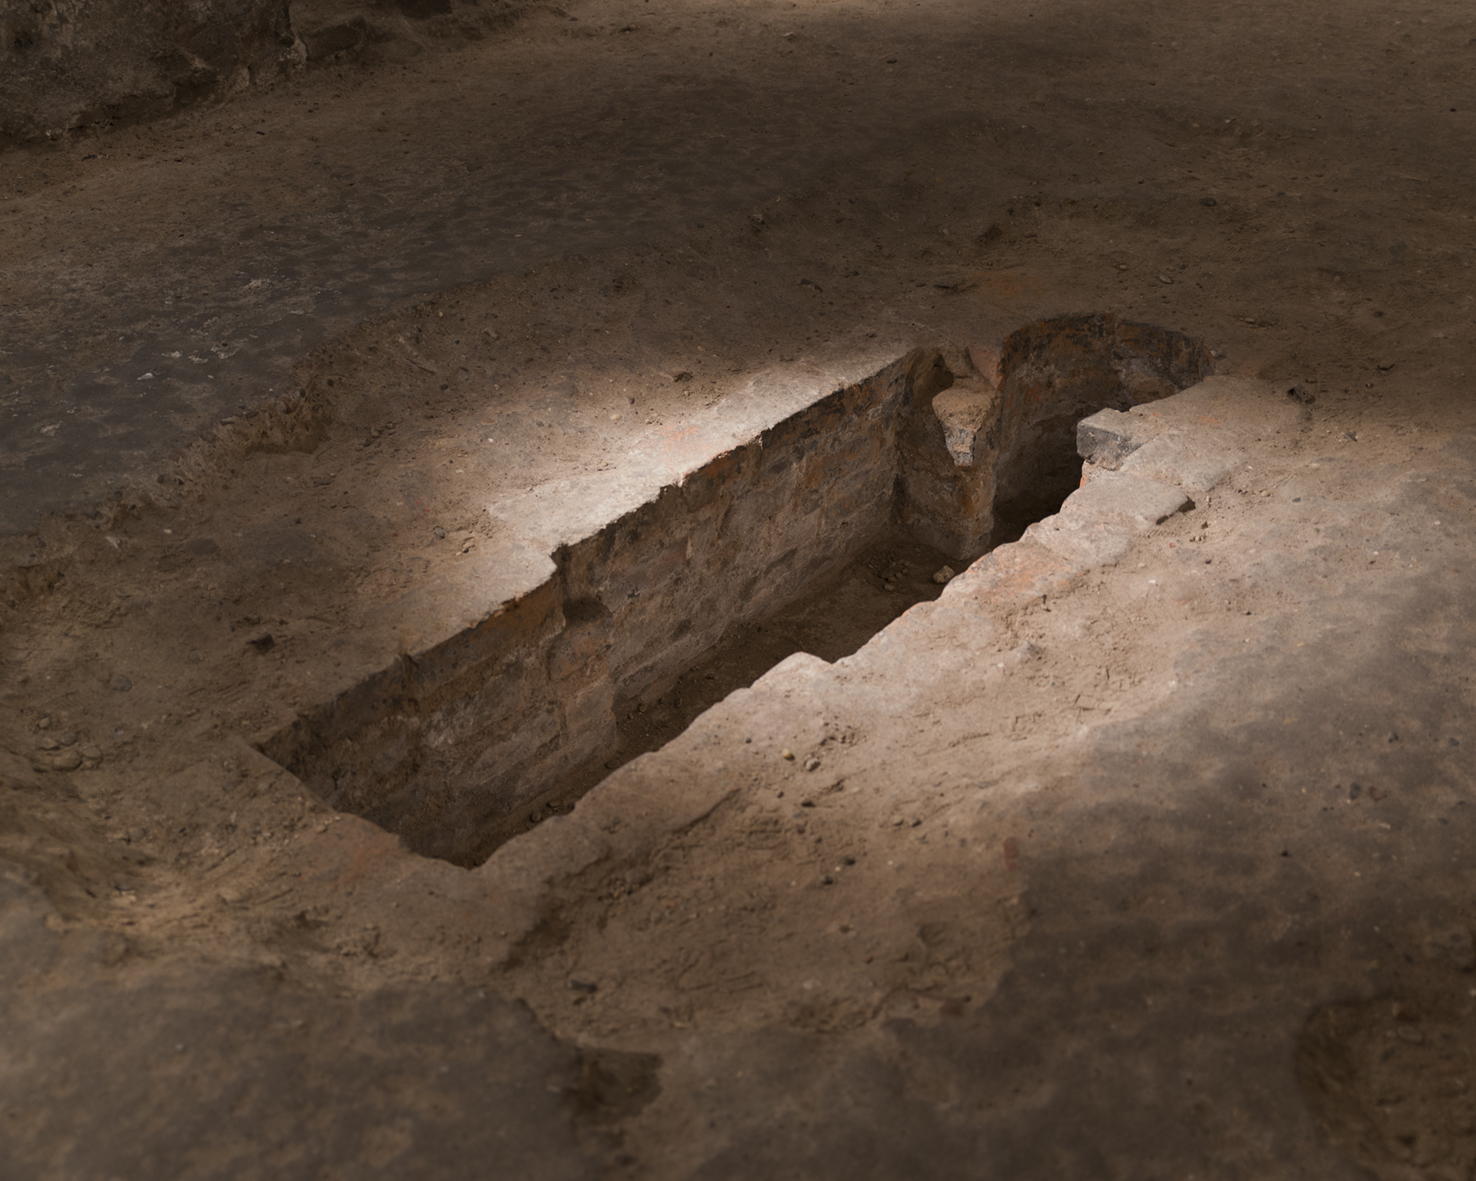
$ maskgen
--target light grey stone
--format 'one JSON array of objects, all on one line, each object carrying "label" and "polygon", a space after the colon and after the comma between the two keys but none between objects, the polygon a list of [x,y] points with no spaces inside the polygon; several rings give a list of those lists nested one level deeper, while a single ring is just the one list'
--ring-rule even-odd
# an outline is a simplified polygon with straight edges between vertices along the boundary
[{"label": "light grey stone", "polygon": [[1176,513],[1192,506],[1192,500],[1180,489],[1159,481],[1117,472],[1103,472],[1068,497],[1060,514],[1075,521],[1097,521],[1123,524],[1140,531],[1150,528]]},{"label": "light grey stone", "polygon": [[1071,518],[1062,514],[1056,514],[1030,526],[1024,536],[1066,559],[1096,567],[1117,565],[1131,545],[1132,531],[1124,526],[1098,521]]},{"label": "light grey stone", "polygon": [[1245,453],[1236,448],[1224,432],[1206,430],[1190,434],[1175,432],[1161,435],[1146,442],[1123,461],[1119,470],[1124,473],[1173,484],[1189,492],[1203,493],[1216,486],[1232,471],[1246,461]]}]

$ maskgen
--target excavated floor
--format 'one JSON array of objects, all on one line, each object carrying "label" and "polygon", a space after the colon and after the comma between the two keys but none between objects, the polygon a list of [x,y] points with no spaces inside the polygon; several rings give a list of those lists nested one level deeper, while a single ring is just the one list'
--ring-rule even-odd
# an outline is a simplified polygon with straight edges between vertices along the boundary
[{"label": "excavated floor", "polygon": [[[0,1156],[15,1176],[485,1176],[488,1159],[527,1177],[1465,1177],[1472,1163],[1472,684],[1476,421],[1470,397],[1470,12],[1448,0],[1171,10],[1143,3],[702,4],[616,0],[543,11],[474,45],[387,44],[234,103],[0,157],[0,487],[0,1044]],[[469,870],[323,797],[428,772],[487,670],[455,663],[505,606],[583,570],[580,545],[720,456],[913,354],[944,359],[941,456],[969,450],[968,416],[1008,353],[1075,319],[1079,334],[1158,324],[1215,352],[1203,386],[1099,420],[1085,487],[1029,529],[1025,472],[997,470],[991,537],[947,535],[991,552],[849,653],[792,654],[720,700],[695,648],[637,692],[587,697],[617,762],[648,723],[682,728],[554,813],[535,795],[502,815],[530,828]],[[600,629],[583,589],[538,624],[542,655],[596,684],[566,625]],[[962,491],[937,463],[910,490],[909,535]],[[288,769],[292,733],[343,762]],[[760,612],[736,629],[744,661],[768,648]],[[1081,470],[1057,447],[1047,475],[1068,491]],[[1059,442],[1081,414],[1033,423]]]},{"label": "excavated floor", "polygon": [[[322,699],[264,742],[262,749],[334,807],[367,817],[424,854],[474,866],[512,832],[638,752],[629,740],[651,705],[676,718],[665,698],[715,651],[743,652],[755,677],[790,615],[823,612],[824,587],[845,588],[850,564],[903,537],[924,548],[913,555],[941,585],[1001,534],[1017,534],[1021,505],[1056,506],[1080,480],[1076,423],[1096,411],[1116,412],[1167,397],[1205,376],[1213,362],[1203,343],[1166,329],[1099,314],[1056,318],[1018,329],[998,345],[914,352],[839,390],[815,390],[797,411],[733,441],[700,429],[688,432],[682,466],[649,473],[656,484],[635,507],[619,494],[590,503],[572,488],[552,504],[524,496],[490,506],[494,562],[518,544],[548,551],[546,571],[534,560],[524,584],[506,583],[490,608],[464,622],[383,653],[375,673]],[[837,599],[827,609],[847,613],[852,651],[867,637],[850,603]],[[462,574],[472,593],[486,597],[488,585],[472,570]],[[275,650],[276,637],[266,632],[247,642],[261,652]],[[327,408],[308,404],[294,413],[322,418]],[[865,612],[881,626],[898,611]],[[1010,509],[997,524],[995,501]],[[564,502],[581,506],[569,520]]]}]

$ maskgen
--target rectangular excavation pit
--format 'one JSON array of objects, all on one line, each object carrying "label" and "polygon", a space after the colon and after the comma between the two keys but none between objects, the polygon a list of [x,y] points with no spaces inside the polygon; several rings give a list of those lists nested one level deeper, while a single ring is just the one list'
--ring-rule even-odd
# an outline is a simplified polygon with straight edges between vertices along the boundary
[{"label": "rectangular excavation pit", "polygon": [[[676,688],[690,703],[702,661],[728,648],[796,602],[812,611],[819,596],[856,575],[855,558],[883,580],[888,556],[912,545],[910,602],[926,596],[933,558],[950,557],[956,570],[989,548],[997,472],[1018,470],[1022,456],[999,450],[1002,436],[1032,445],[1031,417],[1054,421],[1061,401],[1077,418],[1110,404],[1124,409],[1135,401],[1123,385],[1104,392],[1097,381],[1085,402],[1070,384],[1042,380],[1041,350],[1032,348],[1029,387],[1012,391],[1008,370],[980,371],[965,358],[918,350],[855,385],[835,391],[700,466],[644,503],[552,553],[552,576],[446,640],[398,658],[381,672],[303,716],[265,744],[263,749],[337,809],[356,813],[397,834],[417,853],[476,865],[553,801],[565,804],[640,749],[638,713]],[[1123,327],[1109,317],[1095,317],[1095,338],[1111,346]],[[662,742],[682,712],[668,708],[664,724],[646,728]],[[512,521],[532,509],[532,501],[493,508]],[[1025,408],[1020,422],[1004,418],[1012,402]],[[1176,380],[1154,395],[1175,393]]]}]

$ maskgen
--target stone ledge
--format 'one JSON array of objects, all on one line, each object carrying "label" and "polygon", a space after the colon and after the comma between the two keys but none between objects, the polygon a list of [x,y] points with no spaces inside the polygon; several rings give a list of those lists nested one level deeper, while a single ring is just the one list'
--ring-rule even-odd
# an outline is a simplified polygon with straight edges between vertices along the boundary
[{"label": "stone ledge", "polygon": [[1172,430],[1149,440],[1127,457],[1120,466],[1119,472],[1178,486],[1188,493],[1206,493],[1246,461],[1246,454],[1232,444],[1227,432],[1208,428],[1191,436]]},{"label": "stone ledge", "polygon": [[1193,506],[1192,500],[1178,488],[1158,480],[1117,472],[1103,472],[1086,483],[1066,500],[1059,516],[1075,522],[1103,522],[1121,524],[1142,531],[1160,523],[1176,513]]}]

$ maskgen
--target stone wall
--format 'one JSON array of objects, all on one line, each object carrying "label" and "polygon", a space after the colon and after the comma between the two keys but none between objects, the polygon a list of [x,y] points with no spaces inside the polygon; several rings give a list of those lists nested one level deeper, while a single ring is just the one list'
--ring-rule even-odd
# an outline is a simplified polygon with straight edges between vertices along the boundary
[{"label": "stone wall", "polygon": [[1042,321],[1013,332],[1000,349],[1000,410],[995,498],[998,505],[1020,497],[1043,498],[1059,503],[1080,478],[1080,461],[1076,451],[1076,423],[1104,407],[1119,410],[1172,396],[1213,373],[1213,359],[1202,342],[1156,326],[1124,320],[1110,314],[1085,314]]},{"label": "stone wall", "polygon": [[1101,408],[1154,400],[1195,382],[1209,361],[1203,347],[1175,333],[1100,316],[1041,322],[1011,336],[999,354],[946,364],[941,352],[915,351],[863,382],[835,391],[660,489],[651,499],[552,553],[552,575],[481,622],[422,652],[403,654],[384,671],[299,719],[264,748],[334,806],[398,832],[417,852],[454,860],[469,859],[488,826],[541,798],[571,772],[598,764],[617,744],[616,711],[624,702],[661,693],[732,628],[775,612],[852,555],[893,516],[920,539],[968,561],[988,549],[1000,490],[1054,469],[1057,426],[1067,422],[1075,472],[1056,505],[1081,475],[1074,442],[1077,420]]}]

